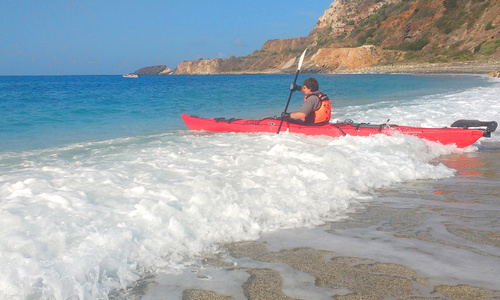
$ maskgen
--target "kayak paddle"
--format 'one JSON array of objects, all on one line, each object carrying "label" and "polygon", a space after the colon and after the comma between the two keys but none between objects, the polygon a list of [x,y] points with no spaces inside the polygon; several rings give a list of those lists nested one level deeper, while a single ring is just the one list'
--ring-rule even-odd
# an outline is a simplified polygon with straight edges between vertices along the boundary
[{"label": "kayak paddle", "polygon": [[[299,60],[298,67],[293,84],[291,85],[295,85],[299,74],[300,73],[300,69],[303,62],[304,57],[307,50],[307,47],[302,54]],[[285,109],[283,113],[286,113],[293,93],[293,90],[291,90],[290,93]],[[278,134],[279,134],[281,127],[283,123],[283,118],[282,116],[281,120],[277,133]]]}]

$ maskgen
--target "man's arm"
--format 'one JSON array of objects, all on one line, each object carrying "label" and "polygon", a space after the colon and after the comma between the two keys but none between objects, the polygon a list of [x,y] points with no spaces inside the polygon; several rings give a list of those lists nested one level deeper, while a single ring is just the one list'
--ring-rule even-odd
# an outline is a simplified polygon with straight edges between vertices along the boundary
[{"label": "man's arm", "polygon": [[308,116],[304,113],[299,111],[300,112],[295,112],[290,114],[290,117],[294,119],[304,119]]}]

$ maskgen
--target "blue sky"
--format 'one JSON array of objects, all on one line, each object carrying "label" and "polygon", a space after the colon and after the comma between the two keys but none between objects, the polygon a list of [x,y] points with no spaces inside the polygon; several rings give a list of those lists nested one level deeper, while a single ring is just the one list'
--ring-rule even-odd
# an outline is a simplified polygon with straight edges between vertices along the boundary
[{"label": "blue sky", "polygon": [[232,0],[204,1],[196,0],[162,1],[144,0],[140,1],[122,0],[0,0],[0,75],[53,75],[120,74],[132,72],[142,67],[164,64],[174,70],[181,61],[214,58],[227,58],[231,56],[245,56],[260,48],[268,39],[307,36],[320,17],[334,0],[299,1],[295,0],[278,1],[262,0],[244,1]]}]

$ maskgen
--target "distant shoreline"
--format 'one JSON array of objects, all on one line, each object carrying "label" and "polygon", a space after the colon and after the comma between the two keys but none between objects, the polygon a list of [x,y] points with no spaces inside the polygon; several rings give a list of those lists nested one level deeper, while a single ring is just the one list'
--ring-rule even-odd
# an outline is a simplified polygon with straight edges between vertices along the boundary
[{"label": "distant shoreline", "polygon": [[[358,69],[347,70],[345,69],[334,72],[328,72],[315,67],[313,72],[305,62],[302,72],[308,74],[357,74],[396,73],[421,74],[466,74],[487,75],[492,72],[496,72],[500,71],[500,60],[496,61],[473,61],[459,62],[437,63],[412,63],[386,64],[374,65]],[[225,72],[205,74],[181,74],[183,75],[248,75],[271,74],[291,74],[284,72],[271,72],[268,70],[265,71],[257,72],[249,72],[245,71],[237,72]],[[175,76],[180,74],[170,74]]]},{"label": "distant shoreline", "polygon": [[[307,67],[304,68],[303,73],[310,74],[353,74],[388,73],[428,74],[470,74],[487,75],[492,72],[496,72],[500,71],[500,60],[496,61],[471,61],[461,62],[439,63],[414,63],[386,64],[374,65],[363,68],[351,70],[344,70],[337,72],[308,72]],[[32,74],[30,75],[0,75],[0,77],[23,76],[123,76],[119,74],[81,74],[77,75],[71,74],[54,74],[48,75]],[[276,73],[268,72],[229,72],[225,73],[197,74],[188,74],[191,75],[248,75],[271,74],[289,74],[281,72]],[[146,76],[179,76],[170,74],[168,75],[143,75]]]},{"label": "distant shoreline", "polygon": [[352,71],[348,73],[421,73],[434,74],[453,73],[476,74],[486,75],[491,72],[500,70],[500,61],[468,61],[466,62],[436,63],[399,64],[381,65],[372,66]]}]

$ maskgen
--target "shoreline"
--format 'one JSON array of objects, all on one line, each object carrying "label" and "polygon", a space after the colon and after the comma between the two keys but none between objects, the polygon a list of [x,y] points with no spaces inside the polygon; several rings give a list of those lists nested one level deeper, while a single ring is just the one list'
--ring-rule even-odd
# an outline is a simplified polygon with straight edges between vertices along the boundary
[{"label": "shoreline", "polygon": [[400,64],[392,64],[371,66],[355,70],[349,73],[409,73],[438,74],[450,73],[465,74],[472,74],[487,75],[492,72],[500,70],[500,61],[469,61],[465,62],[437,63]]},{"label": "shoreline", "polygon": [[[371,74],[390,73],[427,74],[464,74],[487,75],[492,72],[500,72],[500,60],[493,60],[489,61],[473,61],[457,62],[435,63],[408,63],[382,64],[374,65],[357,69],[330,71],[323,70],[315,66],[308,66],[306,61],[302,69],[303,73],[308,74]],[[209,75],[254,75],[277,74],[295,74],[286,72],[277,72],[269,69],[257,72],[240,71],[236,72],[225,72],[201,74],[171,74],[168,76],[196,75],[200,76]]]}]

